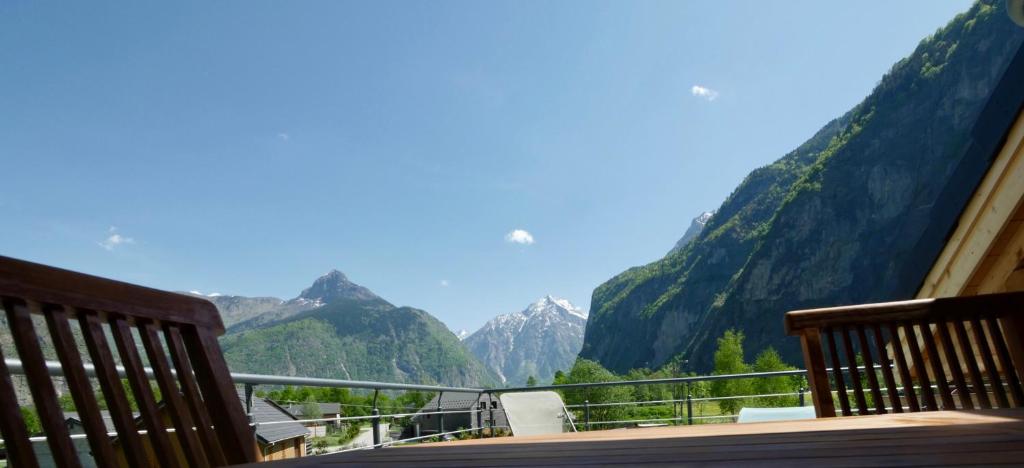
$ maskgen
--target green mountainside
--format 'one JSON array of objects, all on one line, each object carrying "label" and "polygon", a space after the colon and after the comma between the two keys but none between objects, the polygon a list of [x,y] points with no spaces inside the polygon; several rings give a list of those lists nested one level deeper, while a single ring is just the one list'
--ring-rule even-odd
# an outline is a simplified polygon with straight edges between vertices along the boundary
[{"label": "green mountainside", "polygon": [[[220,343],[230,368],[235,372],[256,373],[296,376],[464,386],[491,385],[497,379],[463,348],[459,340],[445,325],[425,311],[408,307],[397,307],[374,295],[320,294],[307,300],[318,307],[314,309],[290,314],[283,318],[247,327],[235,327],[220,339]],[[352,284],[339,273],[331,272],[341,277],[331,281],[333,291],[351,289]]]},{"label": "green mountainside", "polygon": [[696,371],[709,371],[716,338],[731,327],[744,332],[751,350],[774,346],[788,362],[802,362],[797,340],[783,335],[782,314],[793,309],[898,299],[912,296],[930,265],[907,265],[908,259],[926,257],[923,239],[934,209],[959,209],[935,205],[971,141],[970,131],[986,100],[1024,38],[1024,30],[1010,23],[1000,1],[983,0],[920,43],[912,55],[898,62],[863,102],[827,125],[794,151],[774,163],[753,171],[716,211],[697,238],[658,261],[627,270],[595,289],[581,356],[621,373],[633,368],[658,368],[681,353]]}]

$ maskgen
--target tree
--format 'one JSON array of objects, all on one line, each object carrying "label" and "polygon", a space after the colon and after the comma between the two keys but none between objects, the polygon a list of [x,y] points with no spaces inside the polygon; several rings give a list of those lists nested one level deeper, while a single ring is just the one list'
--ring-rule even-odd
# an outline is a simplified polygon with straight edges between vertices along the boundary
[{"label": "tree", "polygon": [[554,385],[558,385],[566,383],[567,378],[565,374],[562,370],[557,370],[554,374],[552,384]]},{"label": "tree", "polygon": [[23,420],[27,428],[28,434],[33,435],[42,432],[42,429],[40,421],[34,407],[27,407],[23,406],[19,407]]},{"label": "tree", "polygon": [[526,385],[528,387],[534,387],[537,385],[537,381],[535,377],[531,375],[527,378]]},{"label": "tree", "polygon": [[[593,404],[598,403],[627,402],[633,394],[629,388],[621,386],[605,386],[601,387],[577,388],[563,390],[566,404],[583,404],[586,400]],[[620,380],[617,376],[594,361],[578,358],[563,382],[569,384],[580,383],[614,382]],[[625,414],[623,406],[608,406],[591,409],[591,421],[619,420]]]},{"label": "tree", "polygon": [[[763,395],[795,392],[800,388],[800,376],[786,376],[784,377],[767,377],[754,379],[753,389],[756,394]],[[768,347],[757,356],[753,365],[753,372],[770,372],[791,370],[795,368],[787,365],[773,347]],[[760,397],[755,400],[757,406],[768,407],[796,406],[798,402],[797,396],[786,396],[782,397]]]},{"label": "tree", "polygon": [[[725,332],[722,337],[717,340],[717,348],[714,354],[714,375],[742,374],[750,372],[750,368],[744,361],[743,343],[744,333],[731,329]],[[749,395],[753,387],[750,379],[729,379],[714,381],[711,386],[712,395],[718,397]],[[723,413],[733,414],[737,413],[744,403],[741,399],[727,399],[719,401],[719,406]]]},{"label": "tree", "polygon": [[302,405],[302,411],[303,419],[320,419],[323,415],[319,403],[315,401],[313,397],[309,396]]}]

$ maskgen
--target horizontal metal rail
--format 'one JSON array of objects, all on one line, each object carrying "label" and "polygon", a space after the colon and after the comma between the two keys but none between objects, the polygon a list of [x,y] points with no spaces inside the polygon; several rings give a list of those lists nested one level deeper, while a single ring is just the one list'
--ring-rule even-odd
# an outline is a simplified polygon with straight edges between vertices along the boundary
[{"label": "horizontal metal rail", "polygon": [[[711,381],[753,378],[767,378],[806,375],[806,370],[795,370],[752,373],[709,375],[672,378],[580,383],[525,387],[495,388],[478,388],[379,382],[367,381],[238,373],[230,373],[231,377],[236,384],[265,385],[283,385],[340,388],[355,388],[375,390],[395,390],[474,393],[479,394],[490,394],[600,387],[675,384],[682,384]],[[24,370],[20,360],[7,357],[4,361],[11,374],[23,374]],[[63,376],[62,365],[56,361],[46,361],[47,370],[50,375]],[[82,365],[88,376],[95,377],[96,373],[92,364],[86,363]],[[116,366],[118,374],[123,377],[127,376],[125,369],[121,366]],[[147,377],[154,378],[152,368],[144,367]],[[875,365],[874,369],[881,369],[881,365]],[[830,367],[827,372],[834,372]],[[843,366],[842,371],[849,370]],[[862,365],[859,369],[865,369]]]},{"label": "horizontal metal rail", "polygon": [[[313,455],[311,456],[318,456],[372,449],[382,447],[387,447],[400,444],[440,437],[479,430],[479,428],[470,428],[468,429],[461,429],[438,434],[432,434],[390,441],[382,442],[378,444],[372,444],[355,447]],[[506,429],[509,426],[494,426],[494,428]]]},{"label": "horizontal metal rail", "polygon": [[425,412],[403,413],[357,416],[329,418],[317,418],[259,422],[258,426],[264,426],[281,424],[300,423],[333,422],[362,421],[370,421],[378,418],[383,419],[397,419],[424,415],[453,414],[463,414],[474,413],[478,410],[454,410],[452,411],[441,411]]},{"label": "horizontal metal rail", "polygon": [[[310,386],[340,388],[355,388],[375,390],[395,390],[448,392],[487,393],[487,389],[428,385],[333,379],[283,376],[241,373],[230,373],[231,377],[236,384]],[[4,362],[11,374],[24,374],[24,369],[20,360],[11,358],[5,358]],[[46,361],[46,367],[49,374],[53,376],[63,376],[62,365],[57,361]],[[96,377],[96,371],[92,364],[84,363],[83,367],[88,377]],[[116,366],[118,376],[127,377],[126,370],[121,366]],[[144,367],[145,374],[151,379],[155,378],[151,368]]]},{"label": "horizontal metal rail", "polygon": [[447,392],[486,393],[487,389],[429,385],[393,383],[319,378],[297,377],[239,373],[230,373],[232,379],[238,384],[307,386],[341,388],[356,388],[376,390],[395,390],[418,391]]},{"label": "horizontal metal rail", "polygon": [[[731,374],[727,374],[681,377],[673,378],[629,380],[583,383],[563,384],[541,386],[488,389],[484,390],[485,393],[496,393],[527,392],[543,390],[564,390],[568,389],[602,387],[674,384],[684,384],[725,380],[756,378],[765,378],[795,376],[806,376],[806,370],[797,369],[795,370]],[[880,370],[883,366],[875,364],[872,369]],[[849,367],[841,367],[839,371],[848,372]],[[826,368],[827,372],[834,373],[834,368]],[[859,370],[866,370],[865,366],[857,366]]]},{"label": "horizontal metal rail", "polygon": [[798,396],[802,394],[810,394],[809,390],[804,392],[795,392],[766,394],[746,395],[714,397],[691,398],[688,400],[685,398],[680,399],[662,400],[629,401],[625,402],[591,403],[566,405],[565,407],[571,409],[582,409],[587,407],[591,408],[636,405],[634,406],[667,404],[672,403],[686,403],[687,401],[695,402],[738,399],[772,397]]},{"label": "horizontal metal rail", "polygon": [[789,371],[780,371],[756,373],[732,374],[711,375],[657,379],[630,380],[599,382],[564,384],[527,387],[516,387],[485,390],[485,393],[496,393],[527,392],[543,390],[557,390],[600,387],[672,384],[693,383],[697,382],[751,378],[761,378],[795,376],[801,376],[806,374],[806,370],[791,370]]}]

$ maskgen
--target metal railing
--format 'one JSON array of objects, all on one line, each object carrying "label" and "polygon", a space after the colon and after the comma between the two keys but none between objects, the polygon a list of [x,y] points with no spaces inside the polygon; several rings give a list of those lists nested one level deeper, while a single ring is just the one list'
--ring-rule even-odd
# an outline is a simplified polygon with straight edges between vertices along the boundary
[{"label": "metal railing", "polygon": [[[565,405],[566,420],[573,431],[581,418],[583,430],[591,430],[596,426],[618,426],[650,423],[665,424],[693,424],[705,421],[732,421],[738,416],[731,414],[719,414],[713,415],[695,414],[693,406],[728,400],[743,399],[797,397],[800,406],[804,406],[807,392],[803,387],[795,392],[731,396],[709,396],[693,397],[692,386],[699,383],[741,379],[806,376],[805,370],[789,370],[784,371],[599,382],[508,388],[484,388],[413,384],[237,373],[230,373],[234,382],[244,387],[247,412],[251,414],[252,401],[257,385],[360,389],[373,391],[372,405],[361,405],[371,408],[369,416],[321,417],[269,422],[251,422],[254,427],[291,423],[310,424],[340,422],[354,423],[369,422],[372,433],[372,443],[366,446],[346,448],[341,451],[369,449],[475,432],[477,437],[494,436],[498,429],[509,429],[506,425],[496,423],[495,413],[504,412],[504,407],[496,408],[490,403],[503,393],[552,390],[565,392],[607,387],[632,386],[682,385],[686,391],[675,398],[637,401],[615,401],[591,403],[587,401]],[[486,397],[489,403],[483,408],[445,410],[439,406],[434,410],[405,411],[381,414],[378,398],[383,391],[437,392],[438,402],[446,392],[475,393],[477,402]],[[421,435],[395,440],[382,440],[382,422],[387,421],[394,422],[401,419],[437,415],[437,433]],[[591,420],[593,409],[639,406],[672,405],[674,415],[670,417],[625,418],[606,420]],[[446,432],[444,416],[469,413],[471,427]],[[21,362],[16,359],[5,359],[5,363],[12,374],[24,374]],[[59,362],[47,361],[47,370],[52,376],[63,376],[63,371]],[[89,377],[96,377],[96,372],[92,364],[84,364],[84,370]],[[125,368],[117,366],[119,376],[126,377]],[[45,441],[45,436],[31,438],[33,442]],[[153,379],[152,369],[145,368],[146,375]],[[484,412],[488,414],[486,428],[483,422]]]}]

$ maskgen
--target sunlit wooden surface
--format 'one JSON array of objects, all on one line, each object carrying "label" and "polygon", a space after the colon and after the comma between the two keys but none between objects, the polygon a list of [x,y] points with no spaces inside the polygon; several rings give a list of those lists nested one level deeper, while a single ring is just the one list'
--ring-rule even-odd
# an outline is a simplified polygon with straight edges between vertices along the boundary
[{"label": "sunlit wooden surface", "polygon": [[424,444],[281,461],[258,466],[289,467],[347,465],[368,466],[517,466],[678,465],[683,464],[803,466],[908,466],[1024,464],[1024,409],[957,411],[817,419],[813,420],[746,424],[725,424],[609,430],[551,436],[514,437]]}]

